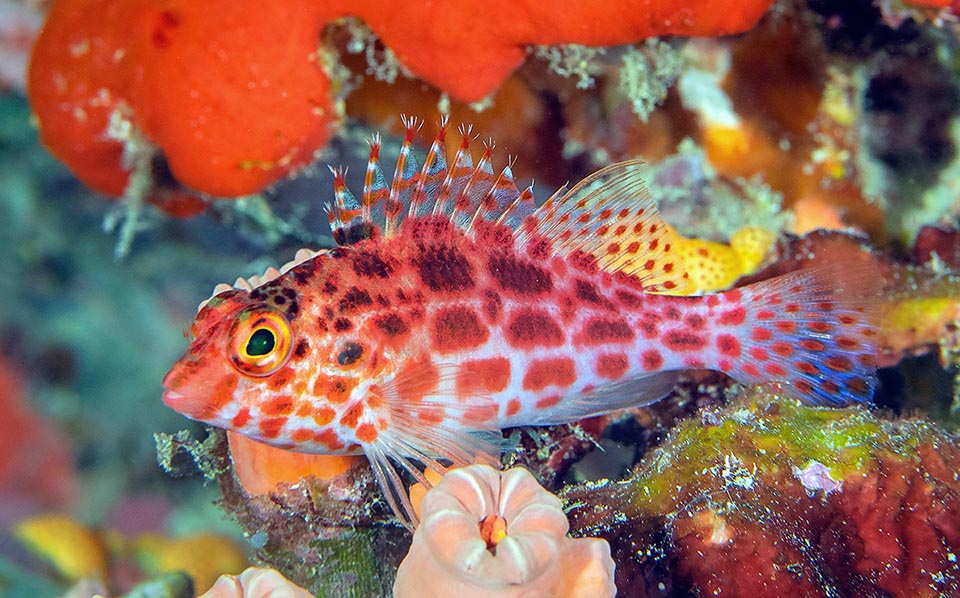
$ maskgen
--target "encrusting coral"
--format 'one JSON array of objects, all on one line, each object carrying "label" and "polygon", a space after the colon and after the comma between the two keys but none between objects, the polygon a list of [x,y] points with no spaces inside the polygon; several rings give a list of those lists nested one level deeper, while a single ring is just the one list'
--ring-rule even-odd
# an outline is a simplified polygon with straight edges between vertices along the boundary
[{"label": "encrusting coral", "polygon": [[[324,25],[349,14],[362,18],[411,72],[462,100],[476,101],[491,93],[525,58],[528,45],[570,43],[602,45],[630,42],[656,35],[723,35],[751,28],[772,2],[756,0],[745,5],[734,0],[702,0],[695,2],[625,0],[614,4],[571,2],[547,5],[537,2],[506,2],[494,9],[478,11],[470,1],[449,2],[441,12],[427,4],[384,5],[378,2],[315,2],[292,0],[272,4],[269,11],[251,0],[206,2],[139,0],[120,2],[65,0],[53,4],[31,60],[28,89],[44,143],[88,185],[111,196],[132,195],[131,186],[162,187],[172,178],[195,190],[216,196],[235,196],[255,192],[312,160],[313,152],[326,144],[336,117],[325,50],[317,45]],[[170,211],[192,213],[178,192]]]},{"label": "encrusting coral", "polygon": [[249,495],[262,495],[274,490],[279,483],[295,484],[307,476],[312,476],[322,479],[330,479],[342,474],[358,463],[366,462],[364,458],[356,456],[320,455],[293,452],[280,449],[261,443],[239,434],[228,432],[228,439],[231,461],[238,479]]},{"label": "encrusting coral", "polygon": [[674,238],[673,243],[689,277],[686,282],[687,287],[677,294],[695,294],[729,289],[742,276],[751,274],[759,268],[770,251],[776,236],[774,232],[760,227],[745,227],[735,232],[728,244],[696,238],[687,238],[673,231]]},{"label": "encrusting coral", "polygon": [[755,392],[741,402],[682,422],[656,451],[644,460],[627,481],[588,483],[563,494],[571,508],[572,527],[582,533],[608,538],[617,562],[619,596],[710,595],[753,597],[760,595],[803,596],[956,596],[960,590],[960,526],[960,486],[954,473],[960,463],[960,446],[955,438],[923,420],[885,421],[860,408],[832,409],[809,407]]},{"label": "encrusting coral", "polygon": [[590,538],[574,539],[567,537],[568,523],[559,500],[541,487],[528,471],[519,467],[503,472],[486,465],[473,465],[448,471],[436,486],[426,493],[421,505],[422,521],[414,536],[413,543],[397,574],[394,593],[397,598],[428,597],[531,597],[535,596],[584,597],[614,596],[615,590],[613,583],[614,567],[606,542]]}]

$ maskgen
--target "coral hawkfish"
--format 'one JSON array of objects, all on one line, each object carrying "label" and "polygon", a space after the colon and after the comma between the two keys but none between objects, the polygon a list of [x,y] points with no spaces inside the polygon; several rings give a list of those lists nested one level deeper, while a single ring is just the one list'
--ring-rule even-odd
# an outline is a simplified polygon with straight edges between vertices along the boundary
[{"label": "coral hawkfish", "polygon": [[474,168],[467,130],[451,167],[445,159],[445,121],[419,169],[412,148],[416,124],[411,118],[391,185],[379,166],[380,138],[374,137],[360,201],[345,187],[343,170],[335,170],[335,200],[328,210],[337,248],[318,251],[301,250],[294,261],[254,279],[219,286],[201,308],[192,327],[193,344],[164,379],[166,404],[187,416],[283,448],[311,453],[366,454],[390,505],[408,524],[416,521],[399,473],[403,469],[429,487],[415,461],[442,472],[441,463],[498,462],[501,428],[562,423],[655,401],[669,393],[680,369],[717,369],[744,383],[781,382],[783,392],[811,403],[837,404],[870,399],[874,386],[875,324],[871,300],[876,284],[868,271],[849,266],[801,271],[715,295],[677,296],[686,279],[670,245],[671,236],[632,161],[603,168],[568,190],[565,186],[537,208],[531,188],[519,191],[509,164],[496,176],[491,164],[492,143]]}]

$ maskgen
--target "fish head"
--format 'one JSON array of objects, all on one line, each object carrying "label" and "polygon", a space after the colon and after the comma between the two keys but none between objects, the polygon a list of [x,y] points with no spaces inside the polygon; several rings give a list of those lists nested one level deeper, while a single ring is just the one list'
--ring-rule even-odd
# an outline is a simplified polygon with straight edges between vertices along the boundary
[{"label": "fish head", "polygon": [[235,290],[212,297],[198,313],[191,327],[191,345],[164,378],[164,403],[191,418],[222,427],[231,427],[224,420],[240,407],[253,405],[255,398],[273,394],[269,386],[270,377],[286,365],[290,358],[292,335],[291,323],[284,313],[261,301],[252,300],[249,292]]},{"label": "fish head", "polygon": [[282,277],[250,290],[235,289],[216,295],[201,308],[191,328],[192,344],[164,378],[164,403],[192,419],[243,434],[275,446],[313,453],[339,453],[351,448],[338,427],[341,421],[352,421],[347,415],[366,392],[358,388],[368,373],[369,344],[339,330],[323,314],[330,312],[315,298],[311,299],[298,292],[293,278]]}]

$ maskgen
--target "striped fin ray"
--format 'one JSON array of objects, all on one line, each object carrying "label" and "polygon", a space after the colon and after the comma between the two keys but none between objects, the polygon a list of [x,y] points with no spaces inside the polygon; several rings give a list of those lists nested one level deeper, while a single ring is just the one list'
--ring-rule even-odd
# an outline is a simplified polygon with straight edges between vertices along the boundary
[{"label": "striped fin ray", "polygon": [[350,229],[358,230],[362,228],[363,218],[363,210],[361,205],[345,184],[346,169],[341,167],[328,167],[334,176],[334,188],[335,198],[327,207],[328,220],[335,241],[340,245],[350,244]]},{"label": "striped fin ray", "polygon": [[406,129],[404,138],[398,158],[386,208],[386,216],[383,231],[385,236],[391,236],[399,223],[405,207],[411,203],[411,197],[418,184],[420,173],[415,155],[413,151],[413,140],[423,121],[414,117],[401,116],[402,121]]},{"label": "striped fin ray", "polygon": [[433,211],[433,215],[451,215],[454,210],[456,200],[466,187],[474,172],[473,160],[469,148],[472,132],[472,125],[461,125],[459,129],[462,140],[455,157],[453,164],[448,170],[447,175],[437,195]]},{"label": "striped fin ray", "polygon": [[438,132],[426,156],[419,179],[412,195],[408,216],[425,216],[430,214],[434,208],[429,198],[436,198],[440,188],[447,176],[447,170],[445,138],[449,120],[445,114],[441,119]]},{"label": "striped fin ray", "polygon": [[512,162],[510,162],[501,173],[491,192],[492,199],[496,200],[497,205],[485,211],[484,216],[485,220],[495,220],[499,223],[515,230],[519,229],[525,219],[535,213],[537,209],[533,193],[533,185],[528,186],[523,192],[519,192],[512,171]]},{"label": "striped fin ray", "polygon": [[639,161],[627,161],[608,166],[585,178],[571,189],[561,188],[516,229],[517,238],[523,244],[536,234],[551,241],[555,249],[565,255],[579,254],[592,260],[599,267],[609,271],[637,275],[647,292],[673,293],[686,286],[686,273],[671,246],[672,237],[638,171]]},{"label": "striped fin ray", "polygon": [[485,150],[467,184],[455,202],[452,217],[453,222],[461,229],[469,230],[481,204],[481,202],[492,188],[496,180],[491,161],[491,156],[494,146],[493,141],[491,140],[485,143]]},{"label": "striped fin ray", "polygon": [[385,222],[386,205],[389,198],[389,189],[379,161],[379,156],[381,145],[381,139],[378,132],[369,140],[370,152],[366,170],[362,197],[363,215],[364,220],[374,223],[381,223]]},{"label": "striped fin ray", "polygon": [[501,222],[508,217],[521,193],[517,188],[512,172],[513,158],[511,157],[506,165],[479,200],[469,226],[478,219],[489,222]]}]

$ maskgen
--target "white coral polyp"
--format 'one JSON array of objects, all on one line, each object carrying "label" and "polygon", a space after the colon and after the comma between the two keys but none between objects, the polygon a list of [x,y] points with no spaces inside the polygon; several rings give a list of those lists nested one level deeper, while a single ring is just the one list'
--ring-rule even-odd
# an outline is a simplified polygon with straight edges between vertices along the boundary
[{"label": "white coral polyp", "polygon": [[[449,471],[436,487],[427,493],[421,506],[422,522],[415,534],[410,551],[400,567],[394,591],[396,598],[442,596],[470,597],[529,596],[584,597],[612,596],[616,593],[613,581],[614,565],[605,540],[567,538],[568,523],[559,500],[540,486],[529,472],[518,467],[503,473],[484,464]],[[491,551],[480,532],[480,522],[490,515],[498,515],[506,521],[506,534]]]}]

